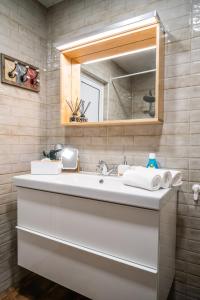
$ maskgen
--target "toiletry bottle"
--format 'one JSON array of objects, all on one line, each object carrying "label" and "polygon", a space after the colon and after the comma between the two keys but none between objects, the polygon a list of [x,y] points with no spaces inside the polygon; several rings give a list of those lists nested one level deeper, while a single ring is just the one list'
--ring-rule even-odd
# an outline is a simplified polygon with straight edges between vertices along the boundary
[{"label": "toiletry bottle", "polygon": [[118,166],[118,176],[122,176],[126,170],[127,170],[131,167],[127,164],[126,156],[124,156],[124,160],[123,164],[122,164]]},{"label": "toiletry bottle", "polygon": [[153,168],[158,169],[158,163],[157,162],[155,153],[150,153],[149,156],[149,160],[146,167],[149,168]]}]

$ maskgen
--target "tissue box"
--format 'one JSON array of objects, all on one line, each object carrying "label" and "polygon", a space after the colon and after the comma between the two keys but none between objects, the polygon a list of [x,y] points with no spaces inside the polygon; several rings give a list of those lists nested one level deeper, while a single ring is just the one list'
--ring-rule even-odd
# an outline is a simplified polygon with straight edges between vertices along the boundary
[{"label": "tissue box", "polygon": [[55,161],[47,160],[49,161],[43,160],[45,161],[32,161],[31,164],[31,174],[36,175],[56,175],[61,173],[62,169],[62,165],[60,161]]}]

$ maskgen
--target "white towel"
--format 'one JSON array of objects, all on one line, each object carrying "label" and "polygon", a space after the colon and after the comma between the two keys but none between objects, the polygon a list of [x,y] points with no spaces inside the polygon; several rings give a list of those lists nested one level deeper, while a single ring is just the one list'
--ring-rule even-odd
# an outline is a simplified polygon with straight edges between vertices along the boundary
[{"label": "white towel", "polygon": [[[149,171],[154,172],[154,174],[160,175],[162,180],[161,183],[161,187],[164,188],[169,188],[171,186],[172,180],[172,175],[171,171],[163,169],[148,168]],[[141,166],[137,166],[139,167],[135,167],[135,168],[143,170],[146,170],[146,168]]]},{"label": "white towel", "polygon": [[[161,186],[163,188],[168,188],[172,186],[176,187],[182,185],[182,175],[180,171],[173,170],[161,169],[148,168],[148,169],[153,171],[156,175],[156,173],[160,175],[162,179]],[[144,170],[147,168],[140,166],[131,166],[131,170],[142,169],[140,170]]]},{"label": "white towel", "polygon": [[172,179],[171,186],[178,186],[182,185],[182,175],[180,171],[172,170],[170,170],[170,171],[172,175]]},{"label": "white towel", "polygon": [[160,174],[162,179],[161,187],[164,188],[169,188],[171,186],[172,180],[172,174],[169,170],[157,169],[155,170],[159,173],[157,174]]},{"label": "white towel", "polygon": [[145,189],[150,190],[152,191],[157,190],[161,187],[161,180],[162,182],[161,176],[152,172],[148,169],[144,168],[144,170],[141,170],[140,168],[136,168],[134,169],[126,170],[122,178],[122,182],[126,185],[130,185],[131,186]]}]

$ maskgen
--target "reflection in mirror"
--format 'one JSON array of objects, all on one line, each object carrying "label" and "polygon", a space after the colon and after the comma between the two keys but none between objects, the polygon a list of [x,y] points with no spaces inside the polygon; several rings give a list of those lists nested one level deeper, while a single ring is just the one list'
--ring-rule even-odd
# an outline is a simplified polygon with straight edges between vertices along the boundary
[{"label": "reflection in mirror", "polygon": [[85,115],[89,122],[95,122],[107,120],[120,120],[152,118],[155,116],[155,93],[156,71],[156,51],[155,47],[150,47],[152,48],[141,49],[128,54],[122,54],[116,57],[112,57],[89,62],[81,65],[81,98],[84,102],[86,106],[90,101],[90,104]]}]

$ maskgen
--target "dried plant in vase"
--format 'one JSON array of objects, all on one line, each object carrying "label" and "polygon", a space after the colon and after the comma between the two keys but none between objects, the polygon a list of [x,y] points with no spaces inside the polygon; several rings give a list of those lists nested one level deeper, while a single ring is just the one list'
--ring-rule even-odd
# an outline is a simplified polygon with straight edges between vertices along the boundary
[{"label": "dried plant in vase", "polygon": [[79,118],[78,114],[81,103],[81,99],[79,102],[78,98],[77,96],[75,103],[75,104],[71,101],[73,100],[68,101],[67,99],[66,102],[70,109],[72,114],[70,118],[70,122],[79,122]]},{"label": "dried plant in vase", "polygon": [[80,102],[80,122],[87,122],[88,120],[85,115],[85,114],[89,107],[91,103],[91,102],[90,100],[86,106],[85,108],[85,102],[86,101],[82,100]]}]

